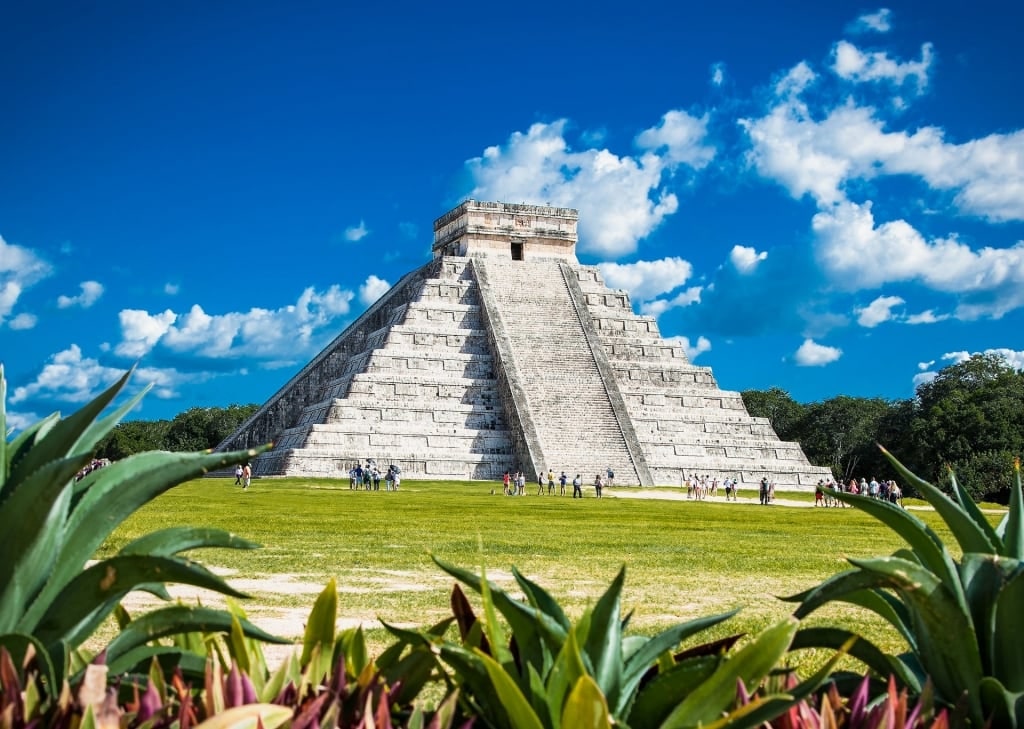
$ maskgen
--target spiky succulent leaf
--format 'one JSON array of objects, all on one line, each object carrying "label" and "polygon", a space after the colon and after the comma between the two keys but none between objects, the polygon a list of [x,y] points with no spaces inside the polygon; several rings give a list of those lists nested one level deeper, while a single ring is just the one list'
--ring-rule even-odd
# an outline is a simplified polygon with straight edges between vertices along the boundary
[{"label": "spiky succulent leaf", "polygon": [[1020,622],[1024,612],[1024,572],[1018,564],[1018,568],[1003,587],[997,598],[993,624],[993,642],[992,673],[1011,693],[1024,693],[1024,653],[1021,649],[1020,630]]},{"label": "spiky succulent leaf", "polygon": [[146,452],[129,457],[98,470],[92,487],[82,495],[63,527],[64,538],[42,589],[26,609],[22,624],[31,625],[37,622],[64,588],[83,568],[86,562],[113,531],[130,515],[157,496],[183,482],[213,470],[248,459],[268,449],[270,445],[255,449],[225,453],[190,453]]},{"label": "spiky succulent leaf", "polygon": [[124,596],[141,585],[162,581],[191,585],[238,597],[245,595],[233,589],[222,579],[197,563],[177,557],[126,555],[113,557],[96,563],[81,572],[67,584],[37,624],[21,626],[24,631],[32,630],[46,646],[61,640],[74,648],[88,638]]},{"label": "spiky succulent leaf", "polygon": [[[173,605],[153,611],[136,618],[110,642],[106,649],[107,661],[113,662],[129,651],[163,637],[184,633],[228,633],[231,629],[232,615],[224,611],[209,608],[180,605]],[[247,636],[269,643],[288,644],[292,641],[271,635],[246,620],[240,620],[243,630]]]},{"label": "spiky succulent leaf", "polygon": [[[914,474],[884,448],[880,448],[883,454],[893,466],[905,484],[909,484],[931,505],[944,521],[959,544],[963,552],[997,552],[998,540],[994,529],[969,497],[964,502],[963,495],[958,495],[958,503],[953,501],[935,486]],[[934,573],[943,574],[933,565],[929,564]],[[954,490],[958,486],[954,480]],[[965,507],[968,502],[970,507]]]},{"label": "spiky succulent leaf", "polygon": [[661,725],[665,729],[696,726],[710,723],[718,719],[735,701],[738,682],[742,682],[748,691],[754,689],[767,674],[776,666],[791,644],[799,623],[795,618],[790,617],[764,630],[748,645],[731,655],[677,705]]},{"label": "spiky succulent leaf", "polygon": [[734,616],[738,610],[697,619],[673,626],[649,639],[643,639],[643,644],[627,658],[622,674],[622,683],[617,703],[613,705],[613,713],[617,716],[621,716],[628,711],[628,707],[635,697],[635,693],[646,673],[662,654],[678,646],[681,642]]},{"label": "spiky succulent leaf", "polygon": [[851,504],[879,520],[902,537],[912,548],[921,564],[938,577],[966,610],[966,608],[955,565],[941,538],[927,525],[908,511],[893,504],[866,496],[837,492],[836,497],[843,501]]},{"label": "spiky succulent leaf", "polygon": [[206,548],[259,549],[260,545],[232,533],[219,529],[188,526],[181,526],[163,529],[142,536],[130,542],[118,552],[122,555],[143,555],[168,556],[195,549]]},{"label": "spiky succulent leaf", "polygon": [[[971,618],[942,580],[919,564],[890,556],[882,559],[850,560],[855,565],[882,578],[884,585],[897,591],[909,608],[914,632],[917,638],[916,649],[922,664],[934,683],[938,694],[949,703],[956,703],[964,689],[977,686],[983,674],[980,654]],[[969,696],[971,714],[980,719],[980,707],[975,696]]]},{"label": "spiky succulent leaf", "polygon": [[604,729],[612,724],[606,698],[595,680],[588,675],[584,675],[576,683],[570,692],[563,709],[561,725],[565,727],[577,727],[581,729]]},{"label": "spiky succulent leaf", "polygon": [[851,639],[857,639],[844,651],[852,657],[860,661],[879,676],[895,675],[902,685],[909,687],[915,694],[920,693],[922,686],[920,679],[900,658],[883,651],[867,639],[848,630],[830,627],[805,627],[798,630],[790,646],[791,651],[818,648],[843,651]]},{"label": "spiky succulent leaf", "polygon": [[583,645],[583,652],[589,659],[594,670],[593,678],[609,702],[614,706],[617,702],[622,682],[623,661],[622,656],[621,594],[625,576],[624,565],[595,604],[591,612],[590,627]]}]

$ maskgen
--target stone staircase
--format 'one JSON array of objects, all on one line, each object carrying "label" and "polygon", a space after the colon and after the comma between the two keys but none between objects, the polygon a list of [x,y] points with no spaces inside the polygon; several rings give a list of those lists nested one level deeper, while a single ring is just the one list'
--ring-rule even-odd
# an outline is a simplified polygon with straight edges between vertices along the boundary
[{"label": "stone staircase", "polygon": [[363,348],[350,354],[337,376],[322,384],[320,396],[302,410],[294,426],[284,430],[276,439],[274,450],[259,457],[253,467],[258,475],[299,475],[345,477],[350,466],[373,458],[379,464],[397,464],[406,478],[499,479],[504,471],[512,469],[514,458],[495,379],[493,361],[482,325],[475,281],[467,274],[465,259],[447,259],[427,265],[435,269],[416,283],[416,290],[378,317],[382,325],[363,334]]},{"label": "stone staircase", "polygon": [[557,475],[563,470],[571,477],[579,473],[587,484],[610,467],[615,471],[617,484],[637,484],[641,482],[637,467],[625,441],[622,429],[581,320],[576,314],[572,296],[563,274],[563,264],[557,261],[518,261],[480,258],[473,261],[474,269],[478,270],[483,302],[491,302],[497,310],[491,316],[500,319],[511,353],[511,362],[505,362],[505,368],[513,370],[526,397],[521,406],[535,433],[538,449],[529,478],[552,469]]}]

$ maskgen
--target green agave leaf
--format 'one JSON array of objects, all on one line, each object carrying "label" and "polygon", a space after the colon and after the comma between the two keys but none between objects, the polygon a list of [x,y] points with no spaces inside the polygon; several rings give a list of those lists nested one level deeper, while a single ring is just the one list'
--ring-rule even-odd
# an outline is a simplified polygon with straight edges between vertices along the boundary
[{"label": "green agave leaf", "polygon": [[932,678],[938,694],[954,705],[964,690],[968,691],[971,714],[976,720],[980,720],[980,705],[973,687],[977,687],[982,675],[981,657],[970,615],[963,609],[961,601],[947,589],[943,581],[922,566],[907,560],[891,557],[882,559],[850,560],[855,565],[884,578],[884,585],[896,590],[908,605],[914,632],[917,637],[916,651],[924,668]]},{"label": "green agave leaf", "polygon": [[[823,605],[839,600],[858,599],[857,605],[869,600],[863,596],[851,597],[880,586],[884,580],[873,573],[857,569],[845,571],[832,576],[814,588],[799,594],[781,598],[785,602],[802,602],[794,612],[794,617],[802,620]],[[892,624],[904,633],[904,615],[896,614],[898,622]],[[886,611],[879,614],[888,620],[893,614],[888,605],[878,605]],[[874,607],[865,604],[870,610]]]},{"label": "green agave leaf", "polygon": [[1000,557],[992,554],[965,554],[961,560],[960,573],[968,603],[972,622],[975,627],[984,672],[991,675],[993,658],[998,640],[1006,640],[1006,636],[999,636],[995,627],[996,603],[1004,584],[1017,572],[1021,571],[1021,564],[1018,560]]},{"label": "green agave leaf", "polygon": [[143,674],[154,658],[158,660],[161,669],[168,672],[175,667],[180,668],[186,677],[200,677],[204,675],[206,658],[193,652],[174,646],[153,645],[155,646],[142,646],[126,653],[117,660],[107,664],[110,676],[123,676],[130,673],[138,675]]},{"label": "green agave leaf", "polygon": [[553,729],[557,729],[561,725],[562,709],[566,696],[570,689],[582,676],[587,675],[586,667],[583,660],[581,650],[574,631],[569,631],[567,638],[561,650],[557,655],[547,680],[546,698],[548,714],[553,724]]},{"label": "green agave leaf", "polygon": [[552,727],[558,724],[551,717],[547,701],[547,693],[544,681],[533,665],[526,665],[526,671],[528,682],[528,688],[527,697],[531,707],[543,727]]},{"label": "green agave leaf", "polygon": [[999,531],[1003,538],[1003,555],[1024,561],[1024,495],[1022,489],[1021,473],[1019,459],[1014,464],[1016,485],[1011,490],[1010,501],[1008,511],[1001,522]]},{"label": "green agave leaf", "polygon": [[863,663],[874,672],[881,676],[894,675],[901,684],[908,687],[914,694],[920,693],[922,687],[917,675],[897,657],[884,652],[873,643],[864,637],[845,629],[829,627],[805,627],[798,630],[790,646],[790,651],[819,648],[843,651]]},{"label": "green agave leaf", "polygon": [[272,704],[250,704],[227,709],[197,725],[194,729],[276,729],[292,718],[293,711],[291,707],[279,706]]},{"label": "green agave leaf", "polygon": [[[174,605],[147,613],[133,620],[128,627],[115,637],[107,647],[107,661],[112,662],[130,650],[160,638],[181,633],[208,632],[228,633],[231,629],[232,615],[225,611],[202,607]],[[271,635],[246,620],[240,620],[243,630],[248,637],[255,638],[264,642],[286,645],[292,641]]]},{"label": "green agave leaf", "polygon": [[906,606],[895,596],[881,589],[867,589],[850,593],[840,599],[851,604],[868,609],[880,616],[896,628],[902,636],[912,648],[916,648],[917,637],[913,633],[911,616]]},{"label": "green agave leaf", "polygon": [[762,726],[805,699],[820,688],[829,678],[838,662],[858,640],[854,636],[847,639],[830,659],[811,676],[793,688],[781,693],[759,696],[749,703],[734,710],[724,717],[709,725],[707,729],[723,729],[727,726],[734,729],[744,729]]},{"label": "green agave leaf", "polygon": [[[965,606],[964,600],[957,575],[955,565],[943,542],[933,530],[908,511],[890,503],[868,497],[840,492],[833,494],[842,501],[852,504],[885,524],[900,535],[911,547],[917,555],[921,563],[942,580],[952,594]],[[941,497],[950,503],[945,496]]]},{"label": "green agave leaf", "polygon": [[[507,621],[522,653],[529,656],[542,655],[540,640],[550,653],[557,653],[566,638],[566,632],[557,619],[529,605],[513,599],[496,585],[490,583],[489,587],[494,605]],[[480,577],[468,571],[449,564],[431,555],[432,560],[443,570],[477,592],[482,593],[482,581]]]},{"label": "green agave leaf", "polygon": [[723,662],[714,673],[694,689],[671,713],[662,725],[664,729],[695,726],[711,723],[719,718],[722,713],[735,702],[737,682],[742,681],[749,691],[756,687],[785,654],[797,630],[799,621],[790,617],[763,631],[749,644]]},{"label": "green agave leaf", "polygon": [[939,489],[927,481],[915,475],[884,448],[880,448],[883,454],[895,468],[905,483],[912,485],[929,503],[946,523],[963,552],[992,552],[997,550],[998,539],[993,528],[968,495],[964,502],[962,491],[953,477],[954,490],[958,492],[959,503],[954,502]]},{"label": "green agave leaf", "polygon": [[26,611],[26,622],[38,621],[65,585],[81,571],[86,562],[106,539],[127,517],[160,494],[187,480],[232,463],[251,458],[271,446],[264,446],[257,449],[227,453],[185,453],[147,452],[128,457],[96,471],[97,476],[93,486],[83,495],[68,518],[63,543],[45,586]]},{"label": "green agave leaf", "polygon": [[57,419],[44,434],[40,432],[43,437],[37,437],[33,445],[16,464],[12,464],[10,479],[16,482],[51,462],[66,459],[72,456],[84,456],[86,464],[92,456],[92,450],[75,450],[80,437],[89,427],[116,396],[126,383],[131,373],[130,369],[110,387],[80,409],[65,419]]},{"label": "green agave leaf", "polygon": [[244,632],[241,627],[240,616],[233,611],[228,611],[232,618],[230,631],[227,633],[225,641],[229,656],[243,674],[252,677],[252,668]]},{"label": "green agave leaf", "polygon": [[584,675],[577,680],[570,693],[564,707],[561,722],[561,726],[583,729],[606,729],[612,725],[611,719],[605,697],[597,683],[588,675]]},{"label": "green agave leaf", "polygon": [[531,606],[535,608],[555,621],[567,633],[571,627],[571,623],[558,603],[552,596],[539,585],[526,577],[513,565],[512,573]]},{"label": "green agave leaf", "polygon": [[481,578],[481,594],[484,617],[482,628],[485,632],[492,653],[501,665],[508,670],[514,670],[514,661],[510,650],[506,643],[503,630],[496,613],[491,590],[491,582],[487,580],[485,568],[482,567]]},{"label": "green agave leaf", "polygon": [[74,647],[88,637],[124,596],[138,585],[160,580],[196,586],[239,597],[245,596],[232,588],[219,577],[197,563],[182,558],[128,555],[113,557],[94,564],[70,581],[38,623],[24,625],[23,630],[32,631],[47,645],[63,639]]},{"label": "green agave leaf", "polygon": [[149,383],[110,414],[100,419],[89,422],[79,437],[74,447],[76,452],[83,452],[94,453],[99,444],[127,414],[131,412],[135,407],[149,392],[153,387],[155,383]]},{"label": "green agave leaf", "polygon": [[337,638],[334,650],[334,661],[338,659],[339,653],[344,656],[348,671],[354,676],[358,676],[372,661],[368,650],[364,633],[362,627],[358,626],[354,629],[344,630]]},{"label": "green agave leaf", "polygon": [[[968,492],[960,484],[951,468],[949,474],[953,491],[957,504],[985,536],[992,545],[991,549],[986,551],[1002,551],[1002,541],[995,529]],[[961,542],[961,548],[963,552],[981,550],[969,550]]]},{"label": "green agave leaf", "polygon": [[492,658],[478,649],[474,649],[474,653],[486,672],[505,711],[513,729],[545,729],[528,701],[521,691],[513,677],[506,671],[504,667]]},{"label": "green agave leaf", "polygon": [[78,469],[88,458],[79,457],[47,463],[25,479],[17,489],[10,494],[0,510],[0,569],[0,632],[16,631],[26,606],[43,584],[47,576],[51,572],[64,535],[64,526],[71,500],[70,482]]},{"label": "green agave leaf", "polygon": [[303,647],[300,663],[304,668],[309,662],[315,647],[319,646],[328,672],[333,655],[337,617],[337,606],[338,602],[336,580],[332,577],[317,598],[307,620],[304,634]]},{"label": "green agave leaf", "polygon": [[647,671],[655,664],[659,656],[677,646],[683,641],[732,617],[740,611],[734,610],[724,613],[700,618],[674,626],[645,641],[642,646],[627,659],[622,676],[622,684],[617,703],[613,707],[613,712],[617,717],[625,714],[628,706]]},{"label": "green agave leaf", "polygon": [[590,627],[582,648],[585,655],[589,658],[594,670],[593,677],[601,691],[614,706],[617,702],[622,680],[623,664],[621,650],[621,594],[625,576],[625,567],[623,566],[607,589],[598,600],[591,611]]},{"label": "green agave leaf", "polygon": [[1021,726],[1021,709],[1024,704],[1024,696],[1019,692],[1015,693],[1007,690],[998,679],[990,676],[983,678],[980,687],[980,697],[986,719],[986,727],[1011,727],[1015,728]]},{"label": "green agave leaf", "polygon": [[0,485],[0,503],[2,503],[21,481],[21,477],[15,477],[16,467],[32,449],[37,441],[43,438],[46,434],[60,418],[59,413],[53,413],[27,427],[18,433],[6,446],[6,477]]},{"label": "green agave leaf", "polygon": [[[7,649],[15,666],[21,668],[30,649],[35,656],[35,661],[49,696],[56,697],[62,686],[58,681],[58,675],[49,654],[41,642],[32,635],[16,633],[0,634],[0,646]],[[59,679],[63,681],[63,673]],[[0,372],[0,379],[2,379],[2,372]]]},{"label": "green agave leaf", "polygon": [[[677,706],[697,687],[703,684],[718,668],[725,660],[725,656],[699,656],[684,660],[659,673],[640,690],[629,710],[627,725],[634,727],[659,727]],[[735,684],[733,690],[735,695]]]},{"label": "green agave leaf", "polygon": [[145,535],[130,542],[119,551],[120,555],[144,555],[169,556],[194,549],[206,548],[257,549],[261,546],[225,530],[211,528],[184,526],[162,529]]},{"label": "green agave leaf", "polygon": [[1024,652],[1021,648],[1020,629],[1020,622],[1024,614],[1024,574],[1018,561],[1015,573],[1002,588],[996,601],[993,629],[993,641],[992,674],[1011,692],[1017,693],[1024,692]]}]

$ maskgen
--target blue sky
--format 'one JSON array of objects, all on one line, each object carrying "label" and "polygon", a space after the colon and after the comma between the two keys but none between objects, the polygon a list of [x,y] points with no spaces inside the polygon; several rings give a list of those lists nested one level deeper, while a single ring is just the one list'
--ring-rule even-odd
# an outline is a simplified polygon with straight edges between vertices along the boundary
[{"label": "blue sky", "polygon": [[1016,367],[1024,366],[1024,108],[1020,93],[1022,5],[1015,2],[852,3],[742,2],[535,3],[247,3],[10,2],[0,8],[0,343],[11,421],[18,426],[55,411],[71,412],[136,362],[135,387],[155,383],[135,418],[169,418],[188,407],[264,401],[398,278],[429,259],[433,220],[465,198],[573,206],[580,211],[580,260],[601,266],[609,285],[630,290],[636,311],[650,314],[729,390],[782,388],[803,403],[841,395],[911,398],[916,384],[973,352],[999,351]]}]

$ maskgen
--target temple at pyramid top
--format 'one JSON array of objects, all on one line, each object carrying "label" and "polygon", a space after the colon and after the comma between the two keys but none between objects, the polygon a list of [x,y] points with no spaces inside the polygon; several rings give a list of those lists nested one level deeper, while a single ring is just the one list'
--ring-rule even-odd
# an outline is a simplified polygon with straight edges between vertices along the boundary
[{"label": "temple at pyramid top", "polygon": [[499,479],[505,471],[523,471],[532,484],[551,473],[593,484],[596,475],[614,471],[616,485],[681,485],[689,478],[732,479],[746,489],[767,477],[781,488],[813,489],[817,481],[831,477],[828,469],[810,465],[797,443],[780,441],[767,419],[750,417],[738,392],[720,389],[709,368],[692,364],[680,343],[662,338],[655,318],[634,313],[627,291],[608,289],[597,267],[581,265],[576,258],[578,212],[572,209],[469,200],[434,221],[433,259],[405,275],[281,388],[218,449],[240,449],[273,441],[274,447],[253,462],[256,475],[345,477],[355,464],[397,465],[406,479],[438,480]]},{"label": "temple at pyramid top", "polygon": [[578,212],[573,209],[521,204],[468,200],[434,221],[433,258],[445,256],[484,256],[514,260],[556,259],[577,263],[576,254]]}]

